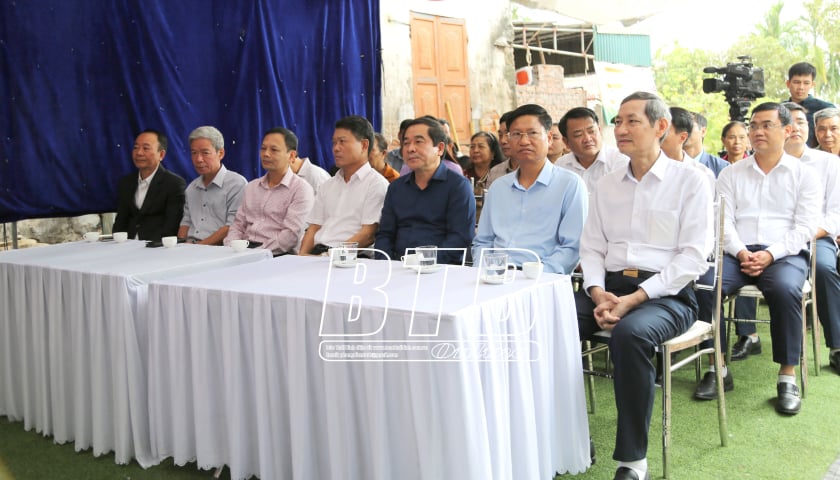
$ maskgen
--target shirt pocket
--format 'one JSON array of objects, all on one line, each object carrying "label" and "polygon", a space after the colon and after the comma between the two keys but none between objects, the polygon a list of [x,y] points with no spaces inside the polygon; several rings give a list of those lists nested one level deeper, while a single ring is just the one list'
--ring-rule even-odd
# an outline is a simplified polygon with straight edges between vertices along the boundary
[{"label": "shirt pocket", "polygon": [[664,210],[650,210],[648,216],[648,230],[649,240],[651,244],[661,246],[676,246],[678,229],[678,217],[676,212]]}]

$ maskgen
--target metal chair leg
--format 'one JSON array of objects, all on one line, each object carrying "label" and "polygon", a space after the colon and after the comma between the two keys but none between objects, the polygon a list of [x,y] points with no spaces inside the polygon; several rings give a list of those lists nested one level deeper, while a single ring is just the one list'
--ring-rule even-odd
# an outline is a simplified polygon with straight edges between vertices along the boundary
[{"label": "metal chair leg", "polygon": [[663,433],[662,437],[663,455],[663,477],[668,480],[670,473],[670,465],[671,419],[671,360],[670,349],[666,347],[662,349],[662,380],[663,400],[662,423]]},{"label": "metal chair leg", "polygon": [[[590,414],[595,414],[595,394],[594,375],[587,375],[587,383],[586,385],[588,390],[589,404]],[[586,370],[592,371],[593,367],[592,354],[586,356]],[[584,346],[585,350],[589,350],[591,348],[591,344],[589,341],[585,341]]]}]

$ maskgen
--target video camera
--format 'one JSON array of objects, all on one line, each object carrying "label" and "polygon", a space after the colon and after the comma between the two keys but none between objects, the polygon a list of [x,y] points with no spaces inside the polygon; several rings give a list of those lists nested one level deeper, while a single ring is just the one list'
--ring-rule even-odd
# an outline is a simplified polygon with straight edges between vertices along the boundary
[{"label": "video camera", "polygon": [[758,98],[765,96],[764,75],[763,69],[754,67],[749,56],[738,56],[739,63],[728,63],[724,68],[712,67],[703,68],[703,73],[722,75],[722,78],[703,78],[703,92],[708,93],[724,92],[725,97],[730,106],[730,120],[744,121],[752,102]]}]

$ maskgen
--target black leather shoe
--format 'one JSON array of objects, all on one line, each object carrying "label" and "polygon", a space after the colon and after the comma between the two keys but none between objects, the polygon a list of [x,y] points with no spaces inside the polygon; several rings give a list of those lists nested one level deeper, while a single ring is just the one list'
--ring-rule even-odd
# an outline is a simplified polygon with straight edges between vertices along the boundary
[{"label": "black leather shoe", "polygon": [[800,411],[801,405],[801,400],[798,386],[794,384],[785,382],[777,383],[777,398],[775,407],[777,412],[789,415],[795,415]]},{"label": "black leather shoe", "polygon": [[596,457],[595,446],[593,441],[591,437],[590,436],[589,442],[590,452],[591,466],[596,464]]},{"label": "black leather shoe", "polygon": [[749,336],[741,336],[733,346],[730,358],[734,361],[743,360],[749,355],[760,354],[762,349],[760,339],[754,340]]},{"label": "black leather shoe", "polygon": [[[700,400],[713,400],[717,398],[717,389],[715,373],[713,372],[707,372],[696,388],[694,395],[694,398]],[[734,389],[734,382],[731,370],[728,369],[726,374],[723,379],[724,388],[724,392],[730,391]]]},{"label": "black leather shoe", "polygon": [[830,366],[834,369],[836,373],[840,374],[840,351],[837,351],[830,355],[829,360]]},{"label": "black leather shoe", "polygon": [[[617,469],[614,476],[614,480],[640,480],[638,474],[633,470],[627,467],[622,466]],[[649,472],[645,472],[644,480],[650,480]]]}]

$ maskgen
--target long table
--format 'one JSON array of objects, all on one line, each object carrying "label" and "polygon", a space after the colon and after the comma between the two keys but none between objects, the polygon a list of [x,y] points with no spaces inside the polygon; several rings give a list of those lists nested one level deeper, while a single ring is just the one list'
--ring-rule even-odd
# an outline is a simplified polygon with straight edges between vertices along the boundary
[{"label": "long table", "polygon": [[180,245],[173,248],[145,248],[145,242],[131,240],[126,242],[79,242],[0,253],[0,415],[24,422],[25,428],[52,435],[58,444],[74,440],[76,451],[92,448],[95,455],[114,451],[117,463],[126,463],[135,457],[142,466],[153,465],[149,444],[146,378],[146,339],[144,315],[147,285],[151,281],[271,258],[270,252],[254,250],[238,253],[227,247]]},{"label": "long table", "polygon": [[548,479],[558,472],[580,473],[589,466],[588,429],[577,326],[569,277],[545,274],[538,280],[525,279],[521,274],[510,284],[486,285],[478,282],[477,268],[451,267],[424,275],[393,262],[364,260],[355,268],[333,268],[326,257],[280,257],[270,261],[228,268],[210,275],[191,275],[152,283],[149,287],[148,370],[150,441],[155,462],[172,456],[177,465],[196,460],[201,469],[229,465],[232,478],[335,479]]}]

